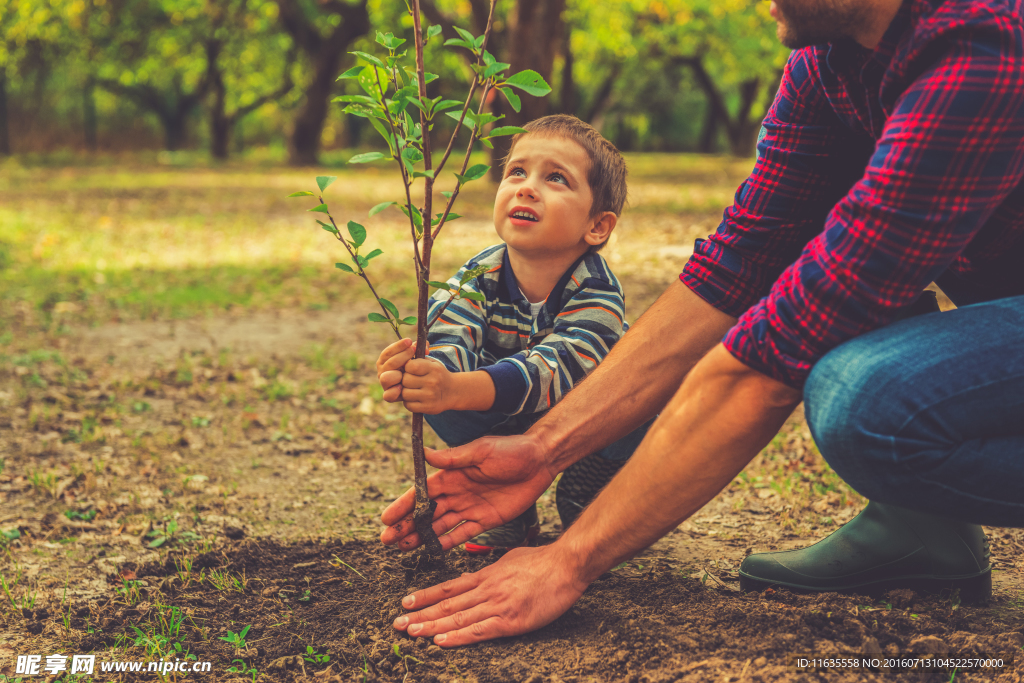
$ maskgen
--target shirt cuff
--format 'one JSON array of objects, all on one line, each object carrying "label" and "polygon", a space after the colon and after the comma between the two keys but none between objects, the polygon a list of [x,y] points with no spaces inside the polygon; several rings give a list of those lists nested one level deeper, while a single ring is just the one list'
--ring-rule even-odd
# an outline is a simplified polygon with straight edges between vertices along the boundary
[{"label": "shirt cuff", "polygon": [[527,397],[529,385],[521,370],[514,362],[500,362],[480,368],[489,374],[494,384],[495,390],[495,401],[488,412],[498,412],[511,415],[517,413]]},{"label": "shirt cuff", "polygon": [[738,360],[752,369],[795,389],[802,389],[813,367],[813,362],[802,354],[798,347],[794,348],[785,340],[785,336],[773,330],[764,299],[740,317],[736,325],[727,332],[722,342],[725,348]]}]

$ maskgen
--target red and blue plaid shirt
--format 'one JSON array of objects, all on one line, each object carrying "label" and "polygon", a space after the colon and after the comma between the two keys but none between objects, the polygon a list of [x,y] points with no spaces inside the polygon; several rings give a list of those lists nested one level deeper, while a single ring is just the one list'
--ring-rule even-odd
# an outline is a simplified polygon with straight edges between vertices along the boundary
[{"label": "red and blue plaid shirt", "polygon": [[699,241],[679,279],[715,307],[740,319],[723,340],[729,351],[745,364],[792,387],[801,387],[815,362],[840,343],[891,322],[934,281],[959,305],[1024,293],[1024,0],[907,0],[874,52],[849,41],[801,49],[791,54],[777,96],[764,122],[755,169],[739,189],[716,234]]}]

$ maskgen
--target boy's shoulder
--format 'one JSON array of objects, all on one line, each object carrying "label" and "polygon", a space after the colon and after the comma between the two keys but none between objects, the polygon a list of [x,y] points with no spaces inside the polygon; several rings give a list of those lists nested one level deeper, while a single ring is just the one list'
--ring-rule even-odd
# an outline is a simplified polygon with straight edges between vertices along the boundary
[{"label": "boy's shoulder", "polygon": [[586,286],[598,286],[602,283],[609,288],[622,291],[621,284],[602,255],[598,253],[588,253],[578,263],[571,276],[578,286],[584,286],[584,281],[591,280]]},{"label": "boy's shoulder", "polygon": [[484,249],[472,257],[464,264],[463,268],[470,269],[480,266],[489,266],[488,271],[495,271],[500,269],[503,264],[506,246],[503,242],[498,244],[490,246]]}]

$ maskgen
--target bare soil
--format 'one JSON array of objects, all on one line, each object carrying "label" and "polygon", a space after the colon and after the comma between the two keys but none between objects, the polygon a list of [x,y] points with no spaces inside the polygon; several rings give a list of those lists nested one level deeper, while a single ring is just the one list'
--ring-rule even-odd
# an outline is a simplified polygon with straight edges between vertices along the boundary
[{"label": "bare soil", "polygon": [[[807,545],[852,518],[864,502],[829,471],[817,453],[799,410],[764,453],[705,509],[636,558],[596,581],[570,613],[531,635],[450,651],[397,634],[390,626],[403,595],[442,578],[415,574],[404,557],[377,544],[380,510],[409,484],[408,414],[379,400],[371,360],[386,339],[385,331],[340,313],[282,311],[193,320],[108,325],[39,338],[0,364],[0,573],[6,587],[0,597],[0,681],[14,678],[15,655],[96,652],[102,660],[158,659],[140,633],[173,659],[185,653],[213,662],[213,671],[189,680],[336,681],[629,681],[950,680],[954,672],[867,670],[820,674],[794,671],[791,655],[934,653],[1024,655],[1024,530],[989,529],[995,567],[995,596],[986,606],[959,605],[954,596],[920,596],[906,590],[882,596],[795,595],[785,591],[740,594],[736,569],[747,553]],[[550,491],[541,500],[542,542],[554,541],[561,529]],[[627,283],[642,311],[663,283]],[[472,571],[491,561],[450,553],[450,571]],[[995,675],[994,680],[1021,681],[1018,664]],[[991,680],[994,676],[959,670],[954,680]],[[249,626],[244,648],[222,640]],[[170,634],[165,624],[177,614],[183,617],[180,629]]]}]

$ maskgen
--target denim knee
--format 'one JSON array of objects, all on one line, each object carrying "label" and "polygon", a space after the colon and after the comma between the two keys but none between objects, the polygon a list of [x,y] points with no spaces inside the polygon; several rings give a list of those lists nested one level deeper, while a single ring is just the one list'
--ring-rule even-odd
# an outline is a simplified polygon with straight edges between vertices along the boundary
[{"label": "denim knee", "polygon": [[850,486],[866,497],[884,502],[898,493],[888,490],[888,484],[895,481],[896,460],[893,456],[892,441],[893,426],[885,423],[892,413],[884,398],[884,388],[893,375],[884,357],[868,353],[854,339],[828,353],[815,365],[804,387],[804,402],[806,418],[817,447],[826,461]]}]

